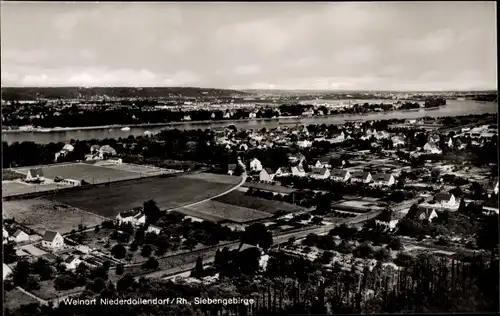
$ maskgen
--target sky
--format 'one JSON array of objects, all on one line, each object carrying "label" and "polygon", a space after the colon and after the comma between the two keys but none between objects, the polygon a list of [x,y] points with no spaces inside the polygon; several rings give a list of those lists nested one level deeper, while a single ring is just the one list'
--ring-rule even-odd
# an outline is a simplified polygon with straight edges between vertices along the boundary
[{"label": "sky", "polygon": [[497,90],[496,2],[410,2],[298,2],[168,3],[55,3],[1,2],[1,86],[125,86],[146,87],[182,86],[239,89],[376,90],[430,91],[451,90]]}]

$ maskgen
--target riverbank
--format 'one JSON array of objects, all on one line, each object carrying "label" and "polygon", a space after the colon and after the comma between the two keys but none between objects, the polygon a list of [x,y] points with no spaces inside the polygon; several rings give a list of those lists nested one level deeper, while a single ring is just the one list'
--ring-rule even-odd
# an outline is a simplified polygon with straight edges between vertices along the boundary
[{"label": "riverbank", "polygon": [[226,122],[230,124],[233,122],[274,121],[290,119],[311,118],[317,117],[318,118],[325,118],[337,116],[354,115],[365,115],[401,111],[418,111],[425,108],[420,108],[418,109],[394,109],[386,111],[376,111],[361,113],[337,113],[326,115],[300,116],[282,116],[270,118],[253,118],[235,119],[213,120],[191,121],[185,121],[162,123],[152,123],[126,124],[94,126],[72,127],[55,127],[53,128],[37,127],[25,130],[18,127],[10,129],[2,129],[2,133],[28,133],[35,132],[39,133],[62,132],[68,131],[89,130],[112,129],[131,128],[164,127],[189,124],[218,124]]}]

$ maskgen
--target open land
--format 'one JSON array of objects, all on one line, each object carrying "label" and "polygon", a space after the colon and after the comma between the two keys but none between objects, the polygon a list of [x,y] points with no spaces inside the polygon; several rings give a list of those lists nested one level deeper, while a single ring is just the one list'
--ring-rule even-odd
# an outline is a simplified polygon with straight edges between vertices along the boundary
[{"label": "open land", "polygon": [[191,179],[196,179],[213,182],[217,183],[232,184],[236,184],[240,182],[242,178],[235,176],[228,175],[209,173],[194,173],[183,177]]},{"label": "open land", "polygon": [[[82,163],[77,163],[73,164],[56,165],[41,167],[45,178],[49,179],[53,179],[57,176],[65,179],[84,180],[89,183],[104,183],[108,182],[139,178],[140,174],[135,172],[131,172],[122,170],[105,167]],[[29,169],[25,168],[20,168],[15,170],[26,175]]]},{"label": "open land", "polygon": [[13,289],[7,291],[6,289],[4,292],[4,296],[3,300],[4,304],[4,309],[15,310],[19,308],[20,306],[34,303],[38,303],[38,301],[30,296],[24,293],[18,289],[17,288],[13,288]]},{"label": "open land", "polygon": [[187,215],[218,222],[225,220],[241,223],[262,219],[267,218],[272,216],[272,214],[252,209],[211,200],[192,206],[178,209],[176,210]]},{"label": "open land", "polygon": [[24,175],[22,174],[9,169],[2,169],[2,181],[7,180],[13,180],[17,179],[24,178]]},{"label": "open land", "polygon": [[150,200],[155,200],[160,209],[166,209],[183,206],[190,203],[201,201],[226,191],[233,187],[235,184],[228,184],[211,182],[202,180],[193,179],[183,176],[177,177],[143,179],[132,185],[131,183],[111,183],[108,187],[92,188],[71,192],[59,192],[53,195],[53,199],[106,217],[115,217],[118,213],[132,209],[132,208],[142,206],[145,201]]},{"label": "open land", "polygon": [[79,224],[91,227],[100,224],[104,219],[94,214],[80,210],[71,206],[41,198],[34,199],[7,201],[3,201],[3,218],[14,218],[19,223],[32,229],[42,236],[48,230],[57,231],[62,234],[70,232],[73,229],[77,229]]},{"label": "open land", "polygon": [[294,205],[277,201],[269,200],[264,199],[255,197],[247,196],[242,192],[234,191],[213,200],[220,202],[256,210],[268,213],[273,214],[279,211],[290,212],[296,212],[306,210],[299,206]]}]

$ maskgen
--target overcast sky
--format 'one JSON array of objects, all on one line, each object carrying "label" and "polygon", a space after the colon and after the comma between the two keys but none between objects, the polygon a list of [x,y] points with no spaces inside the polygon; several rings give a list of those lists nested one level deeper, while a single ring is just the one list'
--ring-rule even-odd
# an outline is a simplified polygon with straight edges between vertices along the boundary
[{"label": "overcast sky", "polygon": [[433,90],[497,89],[496,3],[492,2],[308,3],[6,3],[1,3],[1,33],[2,37],[1,86],[190,86],[244,89]]}]

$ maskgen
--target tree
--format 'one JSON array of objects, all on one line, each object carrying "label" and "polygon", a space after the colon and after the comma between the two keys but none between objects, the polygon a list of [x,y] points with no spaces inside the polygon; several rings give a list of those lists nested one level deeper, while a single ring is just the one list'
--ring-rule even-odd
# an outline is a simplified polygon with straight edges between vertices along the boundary
[{"label": "tree", "polygon": [[367,243],[363,243],[354,250],[353,254],[355,257],[367,259],[370,258],[372,258],[373,254],[373,248]]},{"label": "tree", "polygon": [[16,260],[17,262],[18,256],[16,255],[16,251],[14,247],[14,243],[10,242],[7,243],[3,245],[4,263],[9,264],[14,263]]},{"label": "tree", "polygon": [[251,245],[257,245],[264,249],[268,249],[273,243],[273,240],[271,232],[269,232],[267,228],[264,224],[260,223],[255,223],[257,224],[252,224],[246,228],[242,235],[241,240],[240,249],[244,242]]},{"label": "tree", "polygon": [[375,253],[374,258],[377,260],[381,262],[385,262],[389,260],[390,258],[390,254],[388,250],[384,248],[381,248]]},{"label": "tree", "polygon": [[99,277],[98,277],[91,283],[87,286],[91,291],[97,294],[104,290],[106,288],[106,284],[105,280]]},{"label": "tree", "polygon": [[94,228],[94,232],[97,233],[100,231],[100,226],[98,225]]},{"label": "tree", "polygon": [[466,209],[466,204],[463,198],[460,199],[459,207],[457,211],[461,213],[464,213]]},{"label": "tree", "polygon": [[144,210],[144,213],[146,217],[146,223],[149,224],[155,224],[161,216],[161,212],[159,208],[154,200],[150,200],[145,202],[144,202],[143,206]]},{"label": "tree", "polygon": [[43,258],[39,258],[37,261],[32,264],[32,268],[33,272],[34,273],[39,275],[41,280],[48,280],[53,278],[54,270],[47,260]]},{"label": "tree", "polygon": [[324,264],[330,264],[333,258],[333,253],[330,251],[324,251],[321,258],[321,262]]},{"label": "tree", "polygon": [[394,238],[392,238],[387,246],[387,248],[391,249],[392,250],[401,250],[403,247],[400,239],[396,237]]},{"label": "tree", "polygon": [[405,217],[409,219],[415,219],[416,216],[418,211],[418,205],[416,204],[412,204]]},{"label": "tree", "polygon": [[476,235],[477,244],[480,248],[492,251],[492,252],[496,249],[498,249],[499,241],[498,214],[494,214],[486,217]]},{"label": "tree", "polygon": [[124,265],[122,264],[118,264],[116,267],[116,272],[115,270],[116,275],[122,275],[124,271]]},{"label": "tree", "polygon": [[120,292],[125,292],[134,282],[134,277],[131,275],[127,273],[127,274],[117,281],[117,290]]},{"label": "tree", "polygon": [[142,268],[145,269],[150,270],[154,270],[158,268],[159,267],[159,263],[154,257],[150,257],[146,262],[142,264]]},{"label": "tree", "polygon": [[124,246],[120,244],[116,244],[111,250],[111,253],[115,258],[120,259],[124,258],[126,255],[126,250]]},{"label": "tree", "polygon": [[27,281],[27,276],[30,274],[31,270],[31,266],[29,262],[25,260],[20,260],[17,264],[13,269],[12,274],[13,281],[15,285],[17,285],[21,287],[25,286],[25,285]]},{"label": "tree", "polygon": [[144,245],[141,251],[141,256],[146,257],[150,257],[152,253],[152,247],[150,245],[146,244],[147,245]]},{"label": "tree", "polygon": [[204,271],[202,259],[201,257],[198,257],[196,262],[195,269],[192,271],[191,276],[200,279],[204,276]]}]

